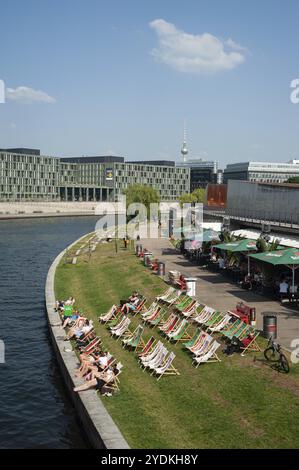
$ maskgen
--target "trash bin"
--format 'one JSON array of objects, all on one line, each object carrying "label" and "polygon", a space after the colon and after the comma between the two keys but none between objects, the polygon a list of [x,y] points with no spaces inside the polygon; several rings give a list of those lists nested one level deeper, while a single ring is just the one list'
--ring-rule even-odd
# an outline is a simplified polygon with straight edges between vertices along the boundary
[{"label": "trash bin", "polygon": [[165,263],[160,261],[159,263],[158,261],[158,270],[157,272],[158,276],[165,276]]},{"label": "trash bin", "polygon": [[277,316],[268,314],[270,315],[264,315],[263,318],[263,336],[268,340],[271,336],[273,340],[277,338]]},{"label": "trash bin", "polygon": [[137,244],[135,248],[136,252],[136,255],[139,256],[142,251],[142,245],[138,244],[138,246]]},{"label": "trash bin", "polygon": [[143,258],[144,264],[144,266],[148,266],[148,263],[147,258],[151,259],[149,258],[153,255],[152,254],[151,252],[145,252],[144,255],[144,260]]},{"label": "trash bin", "polygon": [[256,324],[256,311],[255,307],[251,307],[253,308],[250,308],[249,321],[251,326],[255,326]]}]

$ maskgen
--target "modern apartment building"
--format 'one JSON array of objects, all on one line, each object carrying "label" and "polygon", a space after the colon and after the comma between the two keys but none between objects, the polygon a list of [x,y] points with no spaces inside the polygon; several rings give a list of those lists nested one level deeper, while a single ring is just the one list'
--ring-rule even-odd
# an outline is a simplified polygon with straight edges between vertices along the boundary
[{"label": "modern apartment building", "polygon": [[186,168],[176,168],[174,162],[162,161],[125,162],[123,157],[111,156],[81,157],[60,158],[48,156],[41,156],[39,150],[31,149],[2,149],[0,153],[0,200],[5,201],[31,200],[96,201],[115,201],[125,188],[136,183],[150,185],[158,190],[162,200],[175,200],[182,194],[189,191],[190,183],[190,170]]},{"label": "modern apartment building", "polygon": [[277,183],[282,183],[287,181],[291,177],[299,176],[299,160],[294,160],[287,163],[256,162],[247,162],[230,164],[224,169],[223,180],[225,184],[230,180],[244,180],[254,182]]},{"label": "modern apartment building", "polygon": [[196,189],[201,188],[206,188],[209,183],[222,183],[222,173],[218,170],[218,161],[209,161],[201,159],[185,159],[185,161],[176,165],[179,168],[190,168],[190,187],[189,191],[191,192]]}]

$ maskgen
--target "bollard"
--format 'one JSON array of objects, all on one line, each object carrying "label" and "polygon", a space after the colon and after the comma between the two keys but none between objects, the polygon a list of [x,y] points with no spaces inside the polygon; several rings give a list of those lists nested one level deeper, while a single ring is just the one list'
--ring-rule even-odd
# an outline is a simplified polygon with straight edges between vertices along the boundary
[{"label": "bollard", "polygon": [[250,313],[249,318],[250,324],[251,326],[255,326],[256,324],[256,311],[255,307],[251,307],[253,308],[250,308]]},{"label": "bollard", "polygon": [[263,335],[266,339],[270,339],[272,336],[272,340],[277,338],[277,316],[273,315],[264,315],[263,318]]}]

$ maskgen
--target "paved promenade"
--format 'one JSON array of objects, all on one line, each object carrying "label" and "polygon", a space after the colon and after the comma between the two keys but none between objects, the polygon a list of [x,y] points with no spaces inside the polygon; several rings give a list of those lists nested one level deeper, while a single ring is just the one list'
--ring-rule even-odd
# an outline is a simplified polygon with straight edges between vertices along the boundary
[{"label": "paved promenade", "polygon": [[221,311],[226,311],[235,307],[238,301],[243,301],[248,305],[256,307],[257,317],[257,328],[262,329],[263,322],[262,315],[269,313],[277,315],[278,319],[278,341],[287,349],[291,349],[290,345],[292,340],[299,337],[299,311],[281,306],[279,302],[273,301],[249,291],[245,291],[238,286],[229,282],[221,274],[212,272],[193,264],[182,256],[167,239],[143,239],[141,242],[143,247],[146,247],[156,257],[160,260],[166,263],[166,272],[172,270],[176,270],[189,277],[196,277],[198,280],[196,286],[196,296],[201,302]]}]

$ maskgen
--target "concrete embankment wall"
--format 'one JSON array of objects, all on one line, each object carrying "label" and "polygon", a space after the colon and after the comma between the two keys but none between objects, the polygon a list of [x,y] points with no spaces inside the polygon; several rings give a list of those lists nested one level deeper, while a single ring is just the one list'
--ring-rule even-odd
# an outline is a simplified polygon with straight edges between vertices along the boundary
[{"label": "concrete embankment wall", "polygon": [[21,218],[46,217],[79,215],[84,216],[95,215],[96,208],[98,203],[96,202],[0,202],[0,219]]},{"label": "concrete embankment wall", "polygon": [[[82,383],[82,380],[75,378],[74,373],[78,365],[78,360],[74,351],[66,352],[73,348],[68,341],[64,341],[65,333],[61,326],[51,326],[60,322],[59,314],[54,310],[55,304],[54,282],[56,269],[64,254],[64,250],[56,258],[52,264],[48,272],[45,289],[46,310],[51,338],[54,350],[62,376],[69,394],[73,402],[78,417],[84,431],[92,447],[98,449],[128,449],[129,447],[123,436],[107,411],[102,401],[94,390],[90,390],[79,393],[73,392],[73,387]],[[77,244],[80,239],[68,247],[69,250],[73,244]]]}]

